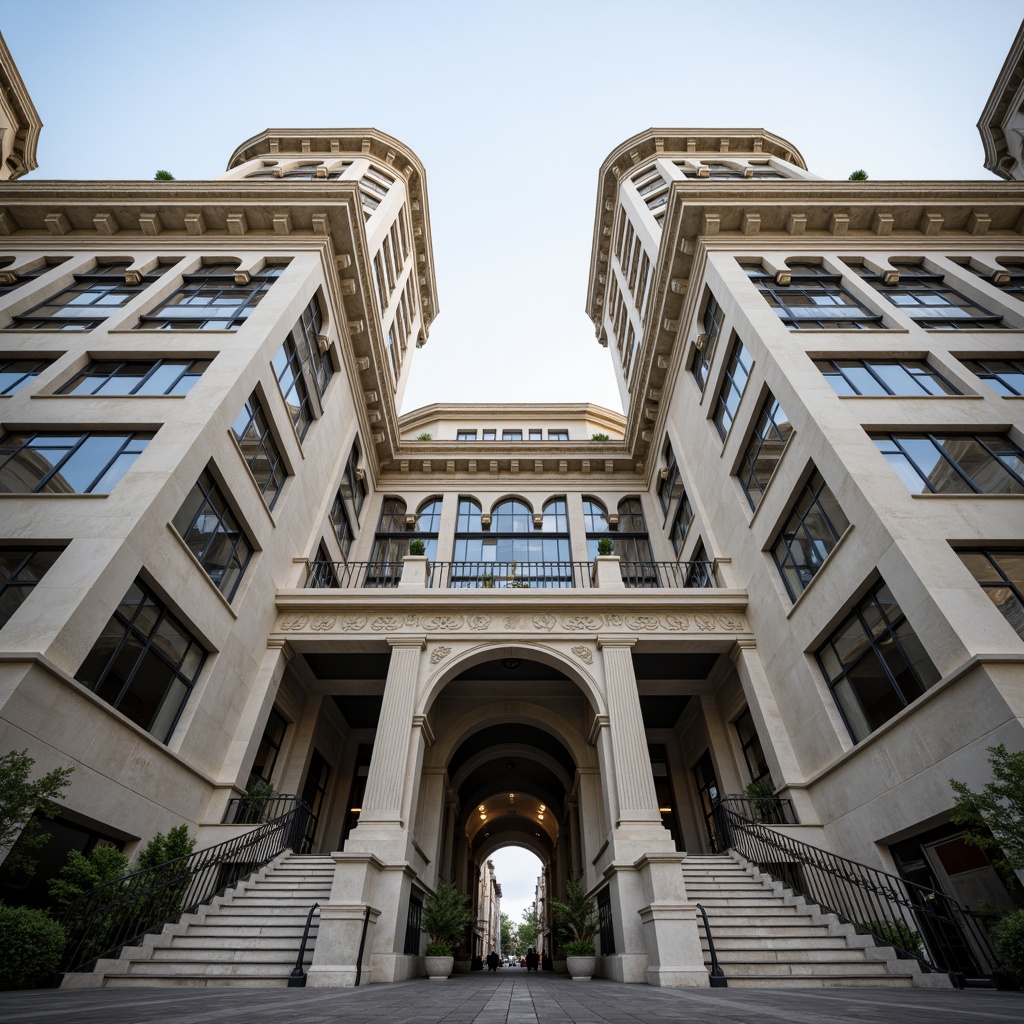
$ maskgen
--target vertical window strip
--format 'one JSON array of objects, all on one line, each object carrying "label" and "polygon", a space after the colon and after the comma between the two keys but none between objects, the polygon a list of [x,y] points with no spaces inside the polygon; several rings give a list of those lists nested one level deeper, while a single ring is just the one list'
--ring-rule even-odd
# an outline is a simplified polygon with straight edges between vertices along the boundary
[{"label": "vertical window strip", "polygon": [[741,340],[736,337],[722,383],[717,396],[713,419],[720,435],[724,439],[728,433],[748,382],[752,366],[750,357]]},{"label": "vertical window strip", "polygon": [[793,432],[792,426],[780,404],[769,391],[766,397],[742,458],[737,475],[752,510],[756,509]]}]

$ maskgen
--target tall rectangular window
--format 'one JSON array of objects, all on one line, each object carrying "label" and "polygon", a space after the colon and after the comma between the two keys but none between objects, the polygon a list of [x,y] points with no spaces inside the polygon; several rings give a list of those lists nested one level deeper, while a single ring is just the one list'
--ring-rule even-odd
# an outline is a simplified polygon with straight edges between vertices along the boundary
[{"label": "tall rectangular window", "polygon": [[0,439],[0,493],[109,493],[125,474],[152,437],[151,433],[119,433],[95,432],[79,434],[30,433],[8,433]]},{"label": "tall rectangular window", "polygon": [[935,396],[960,393],[956,388],[924,360],[904,359],[867,358],[863,359],[816,359],[815,363],[838,396],[913,396],[928,395]]},{"label": "tall rectangular window", "polygon": [[186,395],[211,363],[208,359],[181,359],[169,358],[154,360],[94,360],[58,390],[57,394],[83,396],[125,396],[129,395],[152,396]]},{"label": "tall rectangular window", "polygon": [[730,429],[750,376],[752,365],[750,357],[740,339],[736,336],[723,380],[717,396],[713,417],[720,436],[724,439]]},{"label": "tall rectangular window", "polygon": [[692,560],[688,564],[687,574],[684,580],[684,587],[693,588],[716,588],[713,562],[708,556],[704,543],[700,541],[694,551]]},{"label": "tall rectangular window", "polygon": [[342,492],[340,488],[333,503],[329,514],[343,557],[347,559],[354,535],[353,529]]},{"label": "tall rectangular window", "polygon": [[175,528],[226,599],[231,602],[246,570],[253,551],[253,546],[246,536],[222,491],[208,471],[204,471],[172,521]]},{"label": "tall rectangular window", "polygon": [[207,652],[188,630],[138,578],[129,589],[74,677],[135,723],[164,742],[168,740],[180,713],[203,667]]},{"label": "tall rectangular window", "polygon": [[886,276],[861,265],[854,268],[885,298],[910,316],[918,326],[928,329],[958,330],[971,330],[1001,328],[1005,326],[1000,316],[993,314],[960,292],[946,284],[943,274],[929,271],[919,262],[892,260],[890,265],[898,272],[898,278],[890,276],[887,281]]},{"label": "tall rectangular window", "polygon": [[61,554],[61,549],[30,547],[0,547],[0,629],[6,624]]},{"label": "tall rectangular window", "polygon": [[74,274],[74,283],[51,298],[20,315],[15,316],[7,330],[60,330],[86,331],[98,327],[114,312],[122,308],[158,279],[160,272],[143,275],[136,283],[127,283],[124,272],[130,265],[130,260],[112,264],[98,265],[92,270]]},{"label": "tall rectangular window", "polygon": [[357,523],[360,512],[367,493],[363,474],[358,465],[360,457],[359,441],[355,440],[352,445],[346,465],[341,485],[341,493],[351,508],[353,522]]},{"label": "tall rectangular window", "polygon": [[298,322],[292,331],[293,342],[300,355],[300,361],[315,389],[319,397],[322,399],[334,374],[334,368],[327,348],[321,348],[320,340],[323,328],[323,315],[318,296],[314,296],[301,314]]},{"label": "tall rectangular window", "polygon": [[264,411],[256,393],[254,391],[232,423],[232,429],[244,457],[269,508],[273,508],[279,496],[288,472]]},{"label": "tall rectangular window", "polygon": [[1024,493],[1024,452],[1002,434],[874,434],[871,439],[912,493],[992,494],[1011,493]]},{"label": "tall rectangular window", "polygon": [[859,603],[816,652],[816,658],[855,741],[860,741],[920,696],[940,679],[939,674],[885,583],[880,581]]},{"label": "tall rectangular window", "polygon": [[788,261],[788,283],[781,283],[785,278],[780,275],[772,275],[760,265],[745,267],[746,273],[786,327],[795,330],[841,330],[883,328],[882,317],[868,309],[843,287],[841,275],[832,273],[818,263]]},{"label": "tall rectangular window", "polygon": [[288,723],[275,707],[270,712],[267,723],[250,772],[250,781],[260,779],[269,783],[273,781],[273,774],[287,728]]},{"label": "tall rectangular window", "polygon": [[791,599],[795,600],[811,581],[833,549],[849,523],[838,502],[816,468],[798,495],[791,513],[773,544],[772,554]]},{"label": "tall rectangular window", "polygon": [[793,432],[793,428],[780,404],[769,391],[753,429],[741,462],[737,475],[752,509],[756,509],[763,494]]},{"label": "tall rectangular window", "polygon": [[734,723],[740,742],[743,755],[751,780],[755,782],[765,778],[770,779],[770,771],[749,708],[746,708]]},{"label": "tall rectangular window", "polygon": [[1002,359],[991,358],[977,359],[963,359],[964,366],[981,379],[996,392],[1005,397],[1019,397],[1024,395],[1024,358],[1015,357]]},{"label": "tall rectangular window", "polygon": [[993,603],[1019,635],[1024,640],[1024,548],[1011,549],[983,549],[963,550],[956,552]]},{"label": "tall rectangular window", "polygon": [[275,355],[272,362],[275,375],[296,431],[300,440],[305,438],[313,418],[308,391],[302,372],[301,362],[292,339],[288,337]]},{"label": "tall rectangular window", "polygon": [[181,286],[147,314],[140,317],[137,329],[162,330],[236,330],[242,325],[285,268],[281,266],[270,266],[248,276],[248,283],[240,284],[236,275],[237,261],[206,264],[183,276]]},{"label": "tall rectangular window", "polygon": [[666,443],[664,451],[666,466],[661,472],[657,486],[657,494],[663,511],[667,517],[674,501],[683,493],[683,483],[675,456],[670,443]]},{"label": "tall rectangular window", "polygon": [[721,330],[724,315],[714,296],[709,296],[702,317],[702,327],[691,367],[691,371],[701,391],[705,389],[709,370],[714,354],[715,346]]},{"label": "tall rectangular window", "polygon": [[681,496],[671,528],[671,538],[674,550],[677,556],[681,553],[687,535],[694,516],[690,502],[687,495],[683,489]]}]

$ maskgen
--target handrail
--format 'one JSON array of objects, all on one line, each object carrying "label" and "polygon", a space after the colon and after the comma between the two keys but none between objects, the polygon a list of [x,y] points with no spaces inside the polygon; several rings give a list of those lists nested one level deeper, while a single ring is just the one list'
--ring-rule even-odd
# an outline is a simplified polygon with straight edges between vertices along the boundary
[{"label": "handrail", "polygon": [[306,977],[303,967],[303,962],[313,915],[320,905],[316,901],[309,909],[295,965],[288,978],[288,987],[306,987]]},{"label": "handrail", "polygon": [[695,906],[702,916],[711,959],[711,969],[709,979],[710,987],[727,987],[728,982],[723,970],[720,965],[717,956],[707,913],[700,903],[696,903]]},{"label": "handrail", "polygon": [[85,970],[98,958],[110,955],[203,904],[264,866],[285,850],[299,851],[310,809],[296,799],[288,812],[250,831],[216,845],[96,886],[69,905],[61,920],[68,937],[61,971],[66,972]]},{"label": "handrail", "polygon": [[799,821],[791,799],[771,796],[748,797],[742,794],[730,794],[722,797],[721,802],[742,817],[765,824],[774,825],[798,825]]},{"label": "handrail", "polygon": [[948,974],[955,985],[962,987],[965,977],[986,977],[996,968],[997,962],[991,943],[972,913],[946,894],[816,847],[741,815],[720,802],[715,812],[723,848],[732,848],[766,874],[855,927],[859,933],[872,935],[878,943],[892,946],[900,957],[917,960],[925,970]]},{"label": "handrail", "polygon": [[274,794],[266,797],[250,796],[232,797],[227,803],[221,824],[264,824],[279,818],[301,802],[295,794]]}]

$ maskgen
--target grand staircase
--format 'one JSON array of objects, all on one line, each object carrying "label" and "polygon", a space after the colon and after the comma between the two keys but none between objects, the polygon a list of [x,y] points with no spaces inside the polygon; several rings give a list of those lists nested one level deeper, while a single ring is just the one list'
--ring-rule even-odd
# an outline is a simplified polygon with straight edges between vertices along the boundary
[{"label": "grand staircase", "polygon": [[[763,875],[736,854],[712,856],[687,856],[682,864],[688,897],[702,905],[707,912],[718,959],[730,987],[812,987],[835,986],[905,987],[949,987],[947,975],[922,972],[916,960],[897,959],[893,948],[876,944],[871,936],[857,934],[854,928]],[[706,966],[712,966],[703,920],[697,913]]]},{"label": "grand staircase", "polygon": [[[189,986],[285,986],[297,956],[307,915],[313,903],[325,903],[330,894],[335,864],[330,856],[301,856],[285,852],[256,875],[175,924],[166,925],[159,933],[145,936],[140,946],[124,947],[118,960],[100,960],[92,973],[66,974],[64,987]],[[304,964],[309,967],[315,945],[318,917],[314,914]]]}]

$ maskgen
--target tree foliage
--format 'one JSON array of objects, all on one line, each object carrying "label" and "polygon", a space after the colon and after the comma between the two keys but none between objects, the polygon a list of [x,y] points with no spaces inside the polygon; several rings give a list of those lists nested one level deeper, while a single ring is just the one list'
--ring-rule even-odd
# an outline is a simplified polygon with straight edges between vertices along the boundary
[{"label": "tree foliage", "polygon": [[504,954],[513,955],[518,954],[519,942],[519,929],[517,925],[507,913],[501,912],[500,917],[501,941],[501,948]]},{"label": "tree foliage", "polygon": [[87,856],[76,850],[69,851],[68,858],[57,877],[50,880],[48,888],[51,899],[61,908],[65,908],[98,885],[118,879],[128,872],[129,857],[112,845],[97,845]]},{"label": "tree foliage", "polygon": [[1014,871],[1024,868],[1024,751],[1012,753],[1001,743],[988,749],[990,766],[994,777],[980,792],[973,791],[964,783],[951,779],[950,784],[957,798],[951,814],[951,821],[965,829],[964,839],[968,844],[981,848],[989,855],[995,867],[1008,879],[1015,879]]},{"label": "tree foliage", "polygon": [[868,175],[866,171],[862,169],[857,169],[850,173],[848,181],[861,181],[868,180]]},{"label": "tree foliage", "polygon": [[518,929],[519,948],[524,954],[527,949],[536,946],[539,929],[539,924],[535,906],[531,906],[524,909],[521,922]]},{"label": "tree foliage", "polygon": [[10,752],[0,757],[0,850],[10,848],[5,861],[7,867],[29,875],[34,873],[36,866],[35,854],[50,838],[50,834],[43,830],[40,820],[53,818],[59,809],[53,801],[63,799],[63,792],[69,783],[73,767],[55,768],[35,781],[28,781],[35,762],[24,750]]},{"label": "tree foliage", "polygon": [[175,181],[175,178],[169,171],[162,169],[155,171],[154,180],[159,181]]}]

